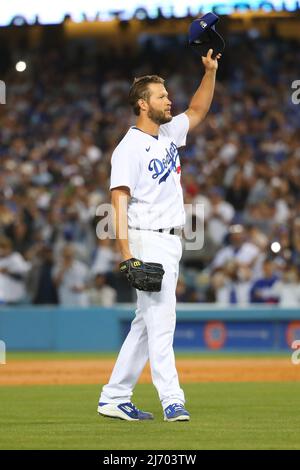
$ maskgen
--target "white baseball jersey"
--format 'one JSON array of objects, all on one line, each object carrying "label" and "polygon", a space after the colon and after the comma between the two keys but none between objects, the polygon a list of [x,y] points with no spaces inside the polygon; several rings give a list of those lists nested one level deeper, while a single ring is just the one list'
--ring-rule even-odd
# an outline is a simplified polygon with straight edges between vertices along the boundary
[{"label": "white baseball jersey", "polygon": [[186,137],[189,127],[189,121],[186,114],[182,113],[173,118],[171,122],[160,126],[158,136],[152,136],[133,126],[128,131],[113,153],[110,189],[126,185],[130,190],[131,198],[128,208],[128,226],[133,228],[150,229],[154,230],[162,228],[180,227],[185,225],[185,215],[182,189],[180,181],[181,169],[178,148],[185,145]]}]

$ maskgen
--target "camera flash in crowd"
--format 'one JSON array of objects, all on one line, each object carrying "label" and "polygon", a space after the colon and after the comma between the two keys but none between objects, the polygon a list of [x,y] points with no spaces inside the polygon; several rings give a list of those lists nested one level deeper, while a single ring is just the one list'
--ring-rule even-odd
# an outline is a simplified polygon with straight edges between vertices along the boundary
[{"label": "camera flash in crowd", "polygon": [[277,253],[281,250],[281,246],[279,242],[273,242],[271,245],[271,249],[273,253]]},{"label": "camera flash in crowd", "polygon": [[26,70],[27,64],[23,61],[18,61],[15,66],[17,72],[22,72]]}]

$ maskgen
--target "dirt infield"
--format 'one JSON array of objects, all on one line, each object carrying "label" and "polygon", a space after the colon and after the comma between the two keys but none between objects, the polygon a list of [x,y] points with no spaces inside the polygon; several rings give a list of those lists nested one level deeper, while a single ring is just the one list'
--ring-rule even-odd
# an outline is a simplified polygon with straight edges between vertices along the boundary
[{"label": "dirt infield", "polygon": [[[267,382],[300,381],[300,366],[293,365],[289,358],[259,358],[251,359],[242,358],[238,359],[177,359],[177,365],[181,383],[204,382]],[[8,364],[0,366],[0,385],[10,385],[75,384],[101,384],[107,381],[114,363],[113,359],[88,359],[40,360],[10,360]],[[151,383],[150,368],[147,365],[140,379],[140,383]]]}]

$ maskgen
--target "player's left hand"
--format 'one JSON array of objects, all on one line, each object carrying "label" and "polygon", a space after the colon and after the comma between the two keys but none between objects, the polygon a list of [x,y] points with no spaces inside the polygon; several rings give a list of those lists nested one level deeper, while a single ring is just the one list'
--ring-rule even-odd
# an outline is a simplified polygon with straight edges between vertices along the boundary
[{"label": "player's left hand", "polygon": [[209,49],[209,50],[206,57],[204,56],[202,56],[202,62],[207,72],[208,71],[215,70],[215,72],[218,68],[218,59],[222,58],[221,57],[221,53],[218,54],[215,59],[212,58],[213,50],[214,49]]},{"label": "player's left hand", "polygon": [[125,274],[130,285],[135,288],[139,290],[153,292],[159,292],[161,288],[163,276],[165,272],[163,268],[162,264],[149,262],[144,263],[144,262],[135,258],[131,258],[120,263],[120,272]]}]

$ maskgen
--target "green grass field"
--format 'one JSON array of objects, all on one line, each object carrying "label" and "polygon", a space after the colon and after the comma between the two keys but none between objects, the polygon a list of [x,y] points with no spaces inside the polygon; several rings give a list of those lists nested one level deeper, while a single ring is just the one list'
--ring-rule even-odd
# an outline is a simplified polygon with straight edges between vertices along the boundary
[{"label": "green grass field", "polygon": [[78,386],[49,386],[1,387],[0,392],[0,449],[65,449],[146,450],[235,449],[300,449],[300,440],[298,430],[300,426],[300,383],[246,383],[188,384],[184,385],[187,401],[187,405],[192,417],[190,423],[163,423],[161,408],[154,388],[150,385],[138,385],[135,392],[134,401],[139,407],[151,411],[155,414],[155,421],[130,423],[122,421],[99,417],[96,412],[96,408],[100,387],[92,385]]}]

